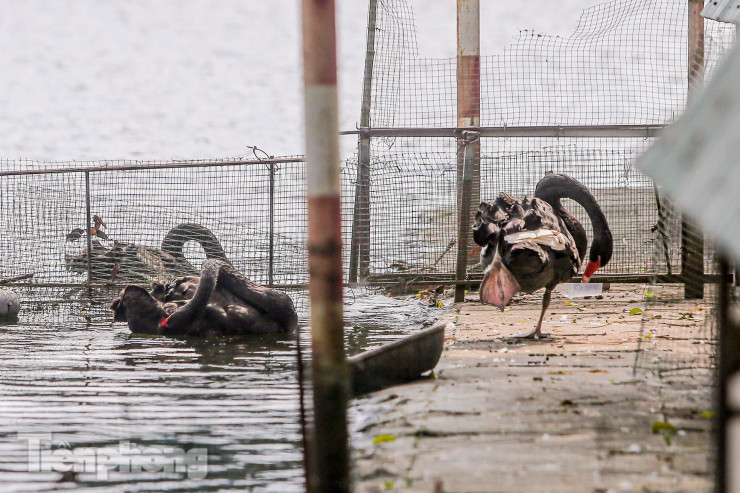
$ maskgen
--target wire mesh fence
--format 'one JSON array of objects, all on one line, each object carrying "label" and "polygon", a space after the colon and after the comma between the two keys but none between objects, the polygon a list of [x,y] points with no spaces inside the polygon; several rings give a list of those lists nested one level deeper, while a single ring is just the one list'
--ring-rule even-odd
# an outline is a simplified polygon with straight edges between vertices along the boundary
[{"label": "wire mesh fence", "polygon": [[[471,224],[478,199],[492,199],[502,190],[515,196],[531,195],[539,179],[548,171],[569,174],[591,189],[610,223],[615,243],[613,260],[601,271],[605,276],[653,280],[640,305],[642,324],[635,368],[656,370],[692,401],[664,411],[666,415],[685,413],[706,402],[714,351],[713,287],[703,288],[709,274],[716,273],[711,245],[646,176],[633,167],[636,157],[652,143],[658,129],[680,116],[688,96],[688,11],[684,0],[613,0],[584,11],[576,31],[567,38],[524,32],[498,55],[480,57],[481,134],[476,189],[468,216]],[[225,256],[252,281],[284,289],[298,289],[307,282],[305,163],[301,155],[212,161],[51,163],[0,160],[0,281],[11,280],[26,304],[24,316],[55,320],[109,317],[110,289],[196,273],[206,256]],[[366,287],[455,282],[459,244],[460,164],[464,153],[457,128],[457,61],[419,58],[412,11],[404,0],[378,0],[375,20],[372,69],[365,81],[369,93],[368,132],[360,131],[360,153],[342,165],[343,258],[348,281],[364,280]],[[708,20],[704,26],[704,69],[708,76],[735,37],[734,29]],[[478,251],[469,242],[467,281],[479,278]],[[587,214],[570,201],[565,205],[592,235]],[[703,299],[686,300],[684,286],[700,286]],[[306,311],[305,292],[291,291],[299,311]],[[698,251],[700,268],[685,269],[690,252],[694,261]]]},{"label": "wire mesh fence", "polygon": [[[498,54],[480,57],[481,146],[469,221],[480,200],[492,199],[501,191],[520,196],[533,193],[536,183],[548,170],[568,174],[585,184],[601,203],[614,235],[616,252],[602,274],[643,279],[658,273],[663,281],[684,273],[687,221],[632,163],[651,144],[658,130],[681,114],[688,96],[688,9],[685,0],[615,0],[584,10],[574,34],[564,38],[525,31]],[[0,212],[6,219],[0,226],[0,279],[32,275],[25,283],[40,287],[123,284],[192,273],[205,257],[209,244],[218,244],[236,267],[257,282],[286,288],[306,283],[304,162],[300,156],[289,157],[180,162],[43,163],[24,161],[0,162]],[[360,129],[360,153],[342,165],[344,259],[349,281],[365,280],[371,285],[394,285],[399,282],[451,282],[456,279],[461,147],[457,123],[457,61],[419,58],[413,12],[404,0],[371,1],[372,34],[365,80],[367,129]],[[703,63],[708,76],[735,37],[734,28],[705,20]],[[467,279],[477,279],[477,252],[470,242]],[[703,273],[713,273],[712,249],[703,245]],[[586,213],[572,203],[569,208],[590,232]]]},{"label": "wire mesh fence", "polygon": [[[678,118],[703,77],[710,77],[722,56],[735,40],[735,27],[700,18],[685,0],[614,0],[583,11],[575,32],[566,38],[525,31],[497,55],[480,56],[480,166],[474,177],[479,200],[491,200],[503,191],[518,197],[533,194],[537,182],[548,171],[569,174],[590,188],[607,217],[614,239],[614,254],[608,266],[600,270],[603,280],[631,280],[645,283],[644,296],[620,315],[620,320],[641,326],[636,346],[624,339],[624,347],[635,348],[635,376],[656,371],[665,393],[662,419],[704,429],[711,405],[716,347],[715,304],[717,275],[713,247],[694,224],[634,164],[638,156],[653,143],[661,128]],[[372,87],[368,129],[361,137],[368,140],[366,156],[357,159],[366,166],[370,205],[365,212],[370,227],[355,233],[366,256],[365,272],[360,261],[359,276],[384,281],[402,276],[406,282],[448,282],[455,279],[461,148],[457,130],[459,77],[456,60],[431,60],[418,57],[412,11],[404,0],[382,0],[377,5],[375,41],[369,48],[375,61],[367,86]],[[467,280],[480,279],[475,249],[469,249]],[[566,206],[592,235],[587,214],[570,201]],[[473,199],[469,218],[478,203]]]},{"label": "wire mesh fence", "polygon": [[[680,115],[686,103],[688,68],[688,2],[684,0],[614,0],[600,3],[583,11],[575,30],[569,37],[553,36],[533,31],[521,31],[518,37],[498,54],[480,57],[480,86],[481,126],[506,126],[656,124],[668,123]],[[457,125],[456,59],[430,59],[419,56],[413,11],[406,0],[382,0],[377,5],[375,43],[367,48],[373,55],[371,121],[372,127],[448,127]],[[735,26],[704,20],[704,67],[710,76],[722,55],[735,39]]]},{"label": "wire mesh fence", "polygon": [[[655,371],[664,378],[670,378],[694,384],[707,401],[711,399],[713,371],[717,363],[717,306],[720,277],[715,248],[709,239],[702,236],[681,236],[683,227],[680,212],[667,196],[662,198],[663,216],[655,226],[657,236],[652,245],[654,274],[647,283],[641,305],[641,329],[635,364],[635,371]],[[672,265],[673,272],[681,271],[683,284],[665,281],[660,266],[667,265],[668,260],[677,258],[679,262]],[[687,262],[687,253],[704,252],[703,271],[682,268]],[[708,283],[706,273],[713,273],[712,282]]]},{"label": "wire mesh fence", "polygon": [[[686,261],[686,236],[697,228],[667,203],[652,182],[634,167],[635,158],[652,143],[657,131],[681,114],[688,96],[689,14],[685,0],[667,0],[658,2],[612,1],[584,10],[574,33],[566,38],[525,31],[498,55],[480,57],[480,169],[475,171],[471,218],[479,200],[493,199],[501,190],[516,196],[531,195],[538,180],[548,171],[570,174],[589,187],[601,203],[615,238],[615,255],[602,274],[646,281],[649,274],[680,275]],[[459,134],[455,130],[460,102],[456,89],[460,82],[456,61],[419,58],[412,10],[404,0],[371,2],[372,38],[367,50],[374,63],[366,72],[365,91],[370,91],[368,129],[360,137],[368,142],[358,158],[358,176],[368,190],[367,204],[356,203],[354,228],[352,233],[360,263],[356,276],[380,283],[396,278],[421,281],[454,280],[458,205],[461,182]],[[734,41],[735,28],[712,21],[703,22],[704,41],[702,56],[704,71],[710,76],[722,54]],[[476,250],[468,251],[468,278],[476,279]],[[704,273],[713,274],[711,248],[704,248]],[[590,226],[584,211],[576,207],[568,207],[589,230]],[[664,253],[660,263],[652,260],[656,241]]]},{"label": "wire mesh fence", "polygon": [[50,163],[7,161],[3,163],[0,179],[0,210],[5,219],[0,225],[1,279],[16,279],[15,285],[46,289],[36,291],[42,299],[58,299],[67,287],[118,287],[130,283],[146,285],[151,281],[196,274],[205,257],[225,257],[255,282],[289,288],[306,283],[304,164],[300,156],[273,159],[231,160],[158,163],[154,162]]}]

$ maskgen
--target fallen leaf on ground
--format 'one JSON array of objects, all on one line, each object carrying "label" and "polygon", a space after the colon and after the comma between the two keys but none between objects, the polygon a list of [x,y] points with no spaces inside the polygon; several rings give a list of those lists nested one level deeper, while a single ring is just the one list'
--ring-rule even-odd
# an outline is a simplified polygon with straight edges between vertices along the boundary
[{"label": "fallen leaf on ground", "polygon": [[396,440],[396,436],[389,434],[383,434],[376,436],[373,440],[373,444],[376,445],[380,443],[388,442],[392,442]]},{"label": "fallen leaf on ground", "polygon": [[652,425],[652,433],[656,434],[662,432],[662,431],[667,432],[674,433],[677,431],[674,425],[670,423],[663,421],[655,421]]}]

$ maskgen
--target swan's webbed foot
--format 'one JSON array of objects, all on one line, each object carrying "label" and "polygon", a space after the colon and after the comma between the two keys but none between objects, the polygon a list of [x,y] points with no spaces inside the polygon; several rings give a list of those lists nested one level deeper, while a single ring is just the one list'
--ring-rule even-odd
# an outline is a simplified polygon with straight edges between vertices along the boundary
[{"label": "swan's webbed foot", "polygon": [[520,332],[513,335],[507,336],[504,338],[509,340],[522,339],[534,339],[536,340],[550,338],[549,334],[540,332],[546,310],[549,306],[552,288],[547,287],[543,299],[542,309],[537,324],[532,330]]},{"label": "swan's webbed foot", "polygon": [[503,338],[507,340],[526,339],[532,339],[536,340],[545,339],[550,339],[550,333],[544,333],[540,332],[537,328],[527,331],[520,332],[512,335],[508,335]]}]

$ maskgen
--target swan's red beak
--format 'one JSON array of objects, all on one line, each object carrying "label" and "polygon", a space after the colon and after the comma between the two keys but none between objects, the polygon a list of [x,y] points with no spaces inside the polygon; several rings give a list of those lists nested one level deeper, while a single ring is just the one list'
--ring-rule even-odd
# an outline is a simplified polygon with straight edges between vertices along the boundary
[{"label": "swan's red beak", "polygon": [[522,289],[516,279],[500,259],[497,251],[493,262],[487,269],[482,283],[480,289],[480,298],[482,303],[493,304],[503,311],[513,296]]},{"label": "swan's red beak", "polygon": [[160,323],[160,327],[163,328],[168,328],[168,318],[164,318]]},{"label": "swan's red beak", "polygon": [[593,275],[597,269],[601,267],[600,258],[598,258],[597,261],[589,261],[583,274],[582,283],[588,283]]}]

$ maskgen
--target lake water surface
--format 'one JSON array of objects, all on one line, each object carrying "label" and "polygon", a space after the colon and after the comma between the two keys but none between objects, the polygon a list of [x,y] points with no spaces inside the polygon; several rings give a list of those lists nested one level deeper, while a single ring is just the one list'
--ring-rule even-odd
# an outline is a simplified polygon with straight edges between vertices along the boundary
[{"label": "lake water surface", "polygon": [[[132,335],[124,324],[112,324],[106,306],[116,293],[110,293],[91,303],[71,297],[51,303],[25,303],[19,324],[0,326],[0,478],[3,491],[40,491],[63,490],[111,492],[148,491],[301,491],[303,487],[299,425],[295,334],[215,341],[189,340]],[[0,170],[4,159],[30,159],[51,161],[116,159],[157,160],[250,156],[246,146],[255,145],[274,155],[303,154],[299,2],[292,0],[249,1],[237,0],[107,0],[27,0],[1,2],[0,45]],[[373,347],[419,328],[441,312],[410,301],[346,293],[346,344],[350,353]],[[502,2],[483,5],[483,45],[500,49],[521,28],[535,27],[557,33],[573,29],[579,9],[595,0],[533,1],[526,7]],[[367,0],[339,1],[340,129],[353,130],[359,118]],[[419,55],[441,58],[455,57],[455,2],[413,2],[419,22]],[[120,459],[103,460],[111,450],[160,451],[169,446],[175,458],[194,460],[191,470],[167,473],[165,464],[157,462],[128,473]],[[62,475],[62,462],[52,471],[53,458],[85,455],[100,471]],[[355,152],[355,137],[342,138],[343,158]],[[304,297],[296,300],[304,325],[308,314]],[[30,256],[38,238],[13,238],[27,243]],[[59,223],[59,242],[70,225]],[[207,474],[202,478],[202,453],[207,461]],[[304,327],[302,341],[309,341],[308,329]],[[557,15],[542,15],[547,6]]]},{"label": "lake water surface", "polygon": [[[104,310],[106,297],[91,303],[25,305],[20,324],[0,326],[0,344],[3,348],[0,373],[0,481],[3,491],[44,491],[63,490],[113,492],[144,491],[303,491],[303,479],[295,334],[255,336],[220,340],[185,340],[131,334],[125,324],[111,322]],[[378,295],[356,296],[349,290],[346,297],[346,340],[349,353],[376,346],[419,328],[442,311],[415,303]],[[83,467],[85,453],[90,468],[74,476],[61,474],[76,460]],[[310,336],[303,308],[302,348],[307,355]],[[177,462],[186,465],[184,471],[165,467]],[[297,295],[298,306],[306,306],[301,294]],[[161,462],[147,463],[143,456]]]}]

